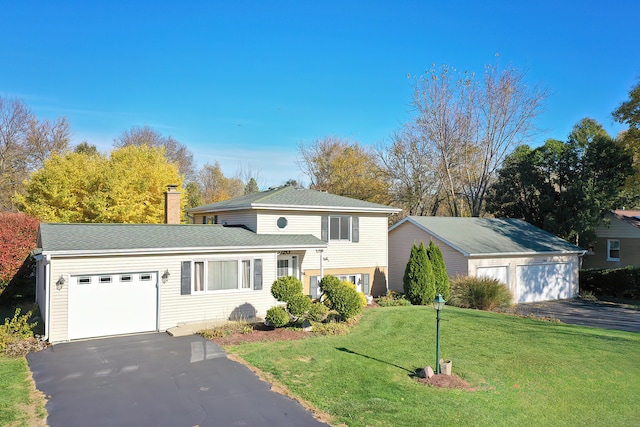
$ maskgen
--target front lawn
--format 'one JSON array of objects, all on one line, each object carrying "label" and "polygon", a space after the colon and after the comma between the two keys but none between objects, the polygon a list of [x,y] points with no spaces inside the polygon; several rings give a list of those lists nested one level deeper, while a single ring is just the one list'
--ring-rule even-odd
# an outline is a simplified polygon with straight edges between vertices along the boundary
[{"label": "front lawn", "polygon": [[36,389],[31,378],[28,365],[25,358],[10,358],[0,355],[0,426],[45,426],[46,412],[44,406],[44,399]]},{"label": "front lawn", "polygon": [[248,343],[226,349],[261,370],[268,380],[284,385],[292,394],[333,417],[333,424],[345,423],[350,426],[480,425],[602,425],[620,426],[637,425],[640,415],[640,334],[575,326],[479,311],[446,307],[441,324],[441,356],[453,360],[453,372],[477,390],[440,389],[418,383],[414,376],[416,370],[435,363],[435,311],[430,307],[411,306],[366,309],[361,321],[349,334],[341,336],[317,337],[296,341]]}]

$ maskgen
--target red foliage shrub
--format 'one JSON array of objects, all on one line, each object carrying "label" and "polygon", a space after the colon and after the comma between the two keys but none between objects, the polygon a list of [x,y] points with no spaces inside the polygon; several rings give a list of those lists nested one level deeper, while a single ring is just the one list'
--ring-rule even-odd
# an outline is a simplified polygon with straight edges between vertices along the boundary
[{"label": "red foliage shrub", "polygon": [[17,272],[30,252],[36,247],[37,241],[38,220],[22,213],[0,212],[0,290],[6,287],[9,282]]}]

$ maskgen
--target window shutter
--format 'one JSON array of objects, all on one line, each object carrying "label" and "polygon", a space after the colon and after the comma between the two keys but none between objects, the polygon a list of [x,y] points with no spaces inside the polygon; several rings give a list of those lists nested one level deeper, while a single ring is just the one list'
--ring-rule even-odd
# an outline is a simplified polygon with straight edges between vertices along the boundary
[{"label": "window shutter", "polygon": [[369,295],[370,293],[370,275],[368,274],[363,274],[363,292],[365,295]]},{"label": "window shutter", "polygon": [[254,290],[262,290],[263,286],[262,281],[262,259],[255,259],[254,262]]},{"label": "window shutter", "polygon": [[181,295],[187,295],[191,294],[191,261],[183,261],[181,271]]},{"label": "window shutter", "polygon": [[359,217],[353,215],[352,220],[352,242],[357,243],[359,242]]},{"label": "window shutter", "polygon": [[323,215],[321,219],[321,240],[328,242],[329,238],[328,233],[328,224],[329,220],[328,216],[324,215]]},{"label": "window shutter", "polygon": [[318,298],[318,276],[311,276],[310,279],[310,294],[311,298]]}]

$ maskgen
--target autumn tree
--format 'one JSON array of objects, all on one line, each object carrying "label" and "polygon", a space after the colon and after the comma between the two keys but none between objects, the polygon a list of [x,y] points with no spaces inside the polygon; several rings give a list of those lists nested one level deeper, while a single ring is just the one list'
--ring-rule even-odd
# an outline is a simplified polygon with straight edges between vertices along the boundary
[{"label": "autumn tree", "polygon": [[438,68],[433,66],[415,81],[412,103],[416,114],[400,135],[410,135],[409,139],[418,142],[412,146],[420,150],[416,155],[430,160],[438,183],[431,188],[437,188],[445,194],[450,216],[460,216],[467,213],[473,216],[482,214],[487,190],[502,162],[514,147],[528,139],[534,132],[533,120],[541,113],[543,103],[548,94],[547,90],[527,83],[525,72],[512,68],[502,69],[497,66],[486,66],[481,78],[470,72],[459,73],[447,65]]},{"label": "autumn tree", "polygon": [[558,236],[587,248],[595,236],[595,228],[599,223],[604,213],[616,207],[616,200],[631,170],[631,157],[624,148],[608,135],[599,123],[591,119],[583,119],[573,129],[566,142],[550,139],[542,146],[533,150],[525,146],[517,148],[507,159],[487,197],[487,210],[497,216],[521,218]]},{"label": "autumn tree", "polygon": [[183,179],[175,165],[167,160],[163,149],[145,146],[128,146],[112,151],[110,155],[78,153],[74,152],[63,155],[54,155],[45,161],[42,169],[34,172],[26,183],[26,195],[16,197],[17,204],[22,212],[46,222],[132,223],[162,223],[164,219],[164,194],[169,184],[182,185]]},{"label": "autumn tree", "polygon": [[0,295],[18,271],[29,254],[31,250],[35,249],[36,245],[37,232],[39,224],[37,220],[22,213],[4,212],[0,212]]},{"label": "autumn tree", "polygon": [[146,125],[142,127],[136,126],[124,131],[114,140],[114,147],[119,148],[131,145],[139,146],[143,145],[147,145],[151,147],[160,147],[164,148],[167,159],[177,165],[180,173],[184,175],[189,182],[195,178],[195,170],[193,158],[193,153],[183,144],[174,139],[172,136],[165,136],[156,130]]},{"label": "autumn tree", "polygon": [[225,176],[221,168],[220,164],[216,161],[213,166],[209,164],[205,164],[198,173],[197,177],[197,181],[200,187],[200,195],[204,204],[212,203],[229,199],[243,195],[245,186],[241,180],[237,178],[229,178]]},{"label": "autumn tree", "polygon": [[301,171],[312,181],[309,188],[334,194],[377,203],[388,203],[388,187],[385,171],[378,163],[374,151],[354,142],[345,139],[333,137],[326,137],[314,141],[308,145],[301,144],[298,146],[299,156],[298,164]]},{"label": "autumn tree", "polygon": [[68,121],[64,118],[60,118],[52,123],[47,120],[42,121],[38,120],[28,107],[21,100],[0,97],[0,186],[2,190],[0,194],[0,211],[10,211],[15,209],[12,199],[13,195],[23,191],[22,183],[28,177],[29,173],[41,166],[43,161],[52,154],[67,150],[70,131]]}]

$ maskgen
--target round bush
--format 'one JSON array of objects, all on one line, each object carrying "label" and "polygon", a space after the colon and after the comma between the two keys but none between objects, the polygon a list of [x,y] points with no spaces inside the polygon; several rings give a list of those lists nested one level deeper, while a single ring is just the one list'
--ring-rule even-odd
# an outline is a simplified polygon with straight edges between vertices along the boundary
[{"label": "round bush", "polygon": [[336,291],[334,290],[344,285],[340,279],[334,276],[329,275],[322,278],[319,284],[319,287],[322,293],[321,302],[330,309],[334,308],[333,307],[331,299],[331,295]]},{"label": "round bush", "polygon": [[346,286],[350,287],[355,290],[356,290],[361,301],[362,305],[363,308],[367,306],[368,305],[368,301],[364,293],[362,292],[358,292],[356,288],[356,284],[353,283],[348,281],[343,281],[343,282]]},{"label": "round bush", "polygon": [[300,292],[299,294],[292,295],[287,303],[287,309],[289,313],[295,317],[301,317],[305,315],[311,306],[311,302],[310,298]]},{"label": "round bush", "polygon": [[512,296],[507,286],[496,279],[485,277],[457,276],[451,282],[451,295],[447,303],[456,306],[466,308],[471,308],[490,311],[498,308],[507,307],[512,304]]},{"label": "round bush", "polygon": [[332,307],[344,320],[347,320],[361,312],[362,308],[362,302],[356,290],[344,284],[332,290],[333,293],[329,297],[331,301]]},{"label": "round bush", "polygon": [[318,302],[314,302],[316,303],[312,303],[308,310],[308,316],[310,321],[320,322],[324,321],[327,317],[329,310],[326,306]]},{"label": "round bush", "polygon": [[277,300],[281,302],[289,302],[291,298],[295,295],[302,294],[303,286],[302,282],[298,279],[292,276],[285,276],[287,277],[282,277],[273,282],[271,289],[271,293],[273,297]]},{"label": "round bush", "polygon": [[283,306],[276,306],[271,308],[267,312],[265,319],[269,324],[277,328],[285,326],[289,323],[289,315]]}]

